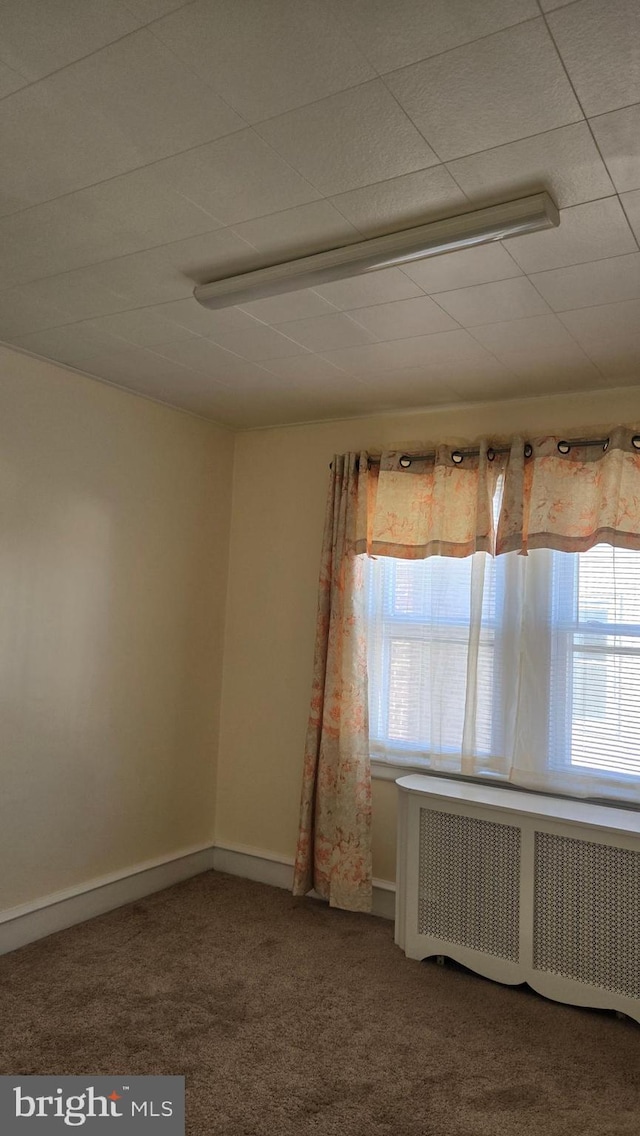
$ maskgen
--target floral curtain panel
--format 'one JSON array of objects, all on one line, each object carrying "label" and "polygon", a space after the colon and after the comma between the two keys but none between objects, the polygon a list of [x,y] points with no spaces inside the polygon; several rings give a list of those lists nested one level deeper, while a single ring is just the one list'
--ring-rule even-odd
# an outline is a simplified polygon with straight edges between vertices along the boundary
[{"label": "floral curtain panel", "polygon": [[513,439],[507,465],[496,552],[502,553],[514,550],[526,555],[529,549],[548,548],[566,552],[586,551],[598,543],[633,549],[640,549],[640,437],[634,429],[617,427],[594,445],[580,445],[555,437],[539,438],[531,446],[531,457],[525,458],[523,439]]},{"label": "floral curtain panel", "polygon": [[351,910],[371,910],[371,787],[368,730],[366,644],[363,619],[363,559],[356,554],[358,519],[363,506],[366,519],[369,476],[367,455],[348,454],[334,459],[326,511],[321,563],[312,695],[305,751],[299,836],[294,873],[294,895],[305,895],[312,887],[333,906]]},{"label": "floral curtain panel", "polygon": [[434,555],[464,558],[479,552],[527,554],[532,548],[581,553],[600,543],[640,550],[640,434],[621,426],[588,443],[553,437],[482,441],[471,447],[442,446],[425,455],[388,451],[379,457],[365,453],[334,457],[324,530],[312,698],[305,754],[299,842],[296,859],[294,893],[302,896],[313,887],[334,906],[355,910],[371,909],[371,797],[367,699],[367,649],[364,620],[363,555],[420,560]]},{"label": "floral curtain panel", "polygon": [[506,465],[506,455],[499,455],[483,440],[477,454],[460,458],[460,451],[441,445],[432,456],[422,457],[387,451],[381,456],[375,500],[370,503],[367,551],[372,555],[419,559],[432,555],[465,557],[477,551],[495,552],[494,512],[493,501],[499,479]]}]

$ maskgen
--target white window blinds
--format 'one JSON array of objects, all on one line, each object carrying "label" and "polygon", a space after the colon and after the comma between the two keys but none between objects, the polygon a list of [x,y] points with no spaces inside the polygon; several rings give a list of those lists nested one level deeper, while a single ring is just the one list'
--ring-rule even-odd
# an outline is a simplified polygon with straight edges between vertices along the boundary
[{"label": "white window blinds", "polygon": [[427,765],[440,770],[504,777],[518,784],[593,796],[640,798],[640,553],[598,545],[587,553],[569,554],[537,549],[527,557],[510,554],[493,559],[483,553],[464,559],[434,557],[418,561],[379,558],[367,563],[367,603],[370,735],[372,756],[398,764]]}]

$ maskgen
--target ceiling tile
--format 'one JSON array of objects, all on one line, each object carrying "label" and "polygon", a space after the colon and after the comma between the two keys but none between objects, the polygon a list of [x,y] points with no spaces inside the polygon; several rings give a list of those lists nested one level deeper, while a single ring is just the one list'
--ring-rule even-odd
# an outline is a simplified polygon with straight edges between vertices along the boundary
[{"label": "ceiling tile", "polygon": [[514,352],[528,352],[531,360],[535,360],[535,354],[541,348],[551,351],[555,348],[576,347],[566,328],[554,314],[543,315],[483,325],[475,328],[472,333],[476,339],[499,358]]},{"label": "ceiling tile", "polygon": [[539,14],[535,0],[485,0],[480,4],[462,0],[416,0],[394,0],[393,5],[386,0],[332,0],[332,8],[348,32],[379,72],[384,73],[475,40]]},{"label": "ceiling tile", "polygon": [[137,16],[141,23],[148,23],[188,4],[190,0],[126,0],[128,8]]},{"label": "ceiling tile", "polygon": [[0,100],[27,84],[28,80],[4,64],[0,62]]},{"label": "ceiling tile", "polygon": [[361,413],[378,413],[405,409],[445,405],[460,402],[460,398],[447,379],[443,379],[428,372],[420,373],[420,369],[408,368],[398,372],[374,376],[362,382],[360,396],[362,403]]},{"label": "ceiling tile", "polygon": [[640,103],[636,105],[591,119],[590,124],[617,190],[624,191],[640,187]]},{"label": "ceiling tile", "polygon": [[303,383],[328,383],[332,384],[344,382],[344,372],[335,365],[318,354],[309,353],[304,355],[269,360],[264,363],[264,367],[277,376],[286,380]]},{"label": "ceiling tile", "polygon": [[99,317],[92,321],[93,328],[121,338],[134,345],[146,348],[153,348],[169,343],[193,338],[193,332],[169,320],[163,312],[163,307],[136,309]]},{"label": "ceiling tile", "polygon": [[29,286],[43,295],[55,297],[57,290],[65,299],[65,305],[76,318],[107,313],[189,297],[189,306],[199,307],[192,298],[194,283],[246,270],[255,259],[255,252],[230,229],[220,229],[130,255],[106,261],[41,281]]},{"label": "ceiling tile", "polygon": [[32,293],[29,284],[23,288],[10,290],[0,293],[0,338],[9,339],[13,336],[25,334],[57,326],[69,322],[70,318],[68,314],[62,307],[55,304],[55,297],[47,301]]},{"label": "ceiling tile", "polygon": [[388,85],[442,160],[449,160],[577,121],[582,115],[542,19],[517,26],[387,76]]},{"label": "ceiling tile", "polygon": [[620,200],[637,239],[640,243],[640,189],[621,194]]},{"label": "ceiling tile", "polygon": [[516,198],[546,189],[560,208],[610,195],[614,188],[586,123],[577,123],[451,162],[448,168],[464,191],[474,203],[488,204]]},{"label": "ceiling tile", "polygon": [[325,195],[336,194],[435,164],[439,161],[421,135],[380,80],[376,80],[262,123],[256,128],[261,136]]},{"label": "ceiling tile", "polygon": [[4,60],[31,81],[36,80],[92,53],[135,30],[141,23],[124,0],[23,0],[2,0],[2,55]]},{"label": "ceiling tile", "polygon": [[230,404],[237,403],[237,397],[231,388],[149,350],[132,348],[126,351],[94,358],[83,368],[86,372],[108,380],[140,394],[229,425],[243,425],[246,412],[244,406],[240,412],[234,412]]},{"label": "ceiling tile", "polygon": [[312,351],[322,351],[372,342],[379,338],[354,321],[347,315],[340,313],[313,318],[297,320],[280,325],[280,330],[298,343]]},{"label": "ceiling tile", "polygon": [[245,123],[148,31],[143,29],[27,88],[0,102],[0,122],[4,159],[0,172],[0,203],[4,212],[15,211],[75,190],[224,135],[242,127]]},{"label": "ceiling tile", "polygon": [[376,72],[317,0],[243,0],[240,19],[236,0],[197,0],[187,7],[154,25],[154,32],[190,67],[209,83],[249,122],[257,122],[346,89],[373,77]]},{"label": "ceiling tile", "polygon": [[640,344],[640,298],[626,301],[560,313],[558,318],[562,321],[576,340],[586,347],[603,340],[616,340],[619,346]]},{"label": "ceiling tile", "polygon": [[539,0],[541,8],[545,13],[574,2],[574,0]]},{"label": "ceiling tile", "polygon": [[401,339],[457,329],[457,323],[433,301],[428,297],[424,296],[359,309],[353,312],[352,318],[366,329],[379,340]]},{"label": "ceiling tile", "polygon": [[332,204],[325,200],[320,200],[234,225],[234,232],[266,257],[273,258],[272,262],[301,256],[361,240],[363,236],[341,214]]},{"label": "ceiling tile", "polygon": [[352,310],[377,304],[423,295],[422,289],[399,269],[390,268],[364,274],[353,278],[320,286],[314,290],[340,310]]},{"label": "ceiling tile", "polygon": [[430,294],[466,286],[521,276],[523,272],[499,243],[488,244],[449,254],[427,258],[404,267],[404,273],[419,284],[424,291]]},{"label": "ceiling tile", "polygon": [[527,279],[521,277],[516,279],[493,282],[436,294],[435,298],[442,307],[464,326],[471,327],[485,323],[492,323],[523,318],[548,313],[547,305]]},{"label": "ceiling tile", "polygon": [[245,428],[340,419],[346,417],[352,417],[364,413],[362,385],[355,384],[325,393],[320,390],[304,390],[298,389],[278,395],[273,392],[254,394],[243,410],[243,419],[242,424]]},{"label": "ceiling tile", "polygon": [[367,378],[372,375],[395,370],[428,364],[433,368],[449,365],[469,365],[490,360],[492,356],[466,331],[461,329],[402,340],[391,341],[324,352],[327,358],[346,371]]},{"label": "ceiling tile", "polygon": [[611,198],[579,205],[561,211],[560,227],[520,237],[509,238],[505,243],[508,250],[527,274],[636,251],[637,245],[617,198]]},{"label": "ceiling tile", "polygon": [[437,166],[390,179],[333,197],[332,201],[336,208],[367,237],[411,227],[452,214],[462,212],[469,208],[467,199],[444,166]]},{"label": "ceiling tile", "polygon": [[171,242],[161,247],[167,265],[178,272],[191,290],[195,284],[247,271],[255,262],[255,250],[232,229],[224,228]]},{"label": "ceiling tile", "polygon": [[194,235],[218,227],[218,222],[187,198],[173,192],[158,180],[153,166],[32,208],[19,214],[0,219],[0,272],[21,283],[149,248],[169,241]]},{"label": "ceiling tile", "polygon": [[298,355],[304,351],[305,347],[274,328],[251,320],[253,326],[235,330],[223,331],[215,330],[210,337],[218,344],[248,360],[257,361],[268,360],[274,358]]},{"label": "ceiling tile", "polygon": [[600,388],[604,385],[603,379],[596,367],[585,357],[581,360],[573,358],[563,362],[554,359],[550,352],[547,361],[542,358],[533,367],[527,354],[513,354],[502,370],[490,375],[481,384],[469,383],[464,373],[452,380],[460,393],[471,400],[539,397],[543,395]]},{"label": "ceiling tile", "polygon": [[[112,310],[123,310],[189,296],[192,291],[192,284],[172,265],[166,254],[168,245],[101,262],[50,278],[41,285],[53,286],[54,282],[62,281],[63,290],[75,296],[84,290],[86,300],[91,306],[95,305],[94,311],[85,314],[106,314]],[[110,293],[118,298],[112,307],[106,298]]]},{"label": "ceiling tile", "polygon": [[35,353],[74,366],[80,366],[87,360],[97,355],[122,348],[124,344],[122,340],[108,332],[95,327],[90,320],[14,338],[13,343]]},{"label": "ceiling tile", "polygon": [[586,115],[596,115],[640,101],[640,67],[638,63],[638,45],[640,41],[640,6],[636,0],[617,0],[604,3],[600,0],[580,0],[552,13],[548,17],[549,25]]},{"label": "ceiling tile", "polygon": [[[127,306],[127,302],[120,296],[92,280],[84,269],[77,273],[68,273],[50,277],[24,285],[19,291],[24,301],[24,314],[31,310],[34,315],[38,309],[43,313],[55,310],[64,317],[59,318],[54,322],[44,323],[39,326],[51,326],[89,319],[94,316],[120,311]],[[9,309],[9,297],[13,293],[1,293],[0,298],[0,321]],[[24,330],[38,330],[35,325]]]},{"label": "ceiling tile", "polygon": [[577,389],[591,389],[602,385],[602,375],[598,369],[577,344],[572,343],[565,346],[557,345],[553,348],[548,348],[543,344],[534,350],[512,351],[502,352],[499,357],[518,378],[526,382],[526,390],[530,393],[558,393],[564,390]]},{"label": "ceiling tile", "polygon": [[211,338],[217,329],[221,332],[239,330],[247,326],[251,327],[255,321],[250,320],[249,316],[245,315],[234,308],[217,311],[206,309],[192,297],[162,304],[155,309],[158,313],[161,307],[163,317],[199,335]]},{"label": "ceiling tile", "polygon": [[196,337],[191,339],[160,346],[156,349],[157,353],[183,366],[199,372],[223,384],[232,384],[236,381],[250,379],[260,375],[262,369],[253,362],[232,353],[210,339]]},{"label": "ceiling tile", "polygon": [[324,299],[311,289],[307,289],[293,292],[249,302],[241,305],[240,310],[266,323],[271,325],[332,314],[335,310],[334,306]]},{"label": "ceiling tile", "polygon": [[562,311],[611,303],[628,299],[640,298],[640,252],[535,274],[529,278],[554,311]]},{"label": "ceiling tile", "polygon": [[631,380],[634,384],[640,381],[640,338],[620,343],[618,338],[602,339],[585,342],[585,351],[606,378],[612,380]]},{"label": "ceiling tile", "polygon": [[316,200],[322,195],[251,130],[247,129],[156,164],[153,169],[162,183],[206,212],[218,217],[225,224],[231,225]]}]

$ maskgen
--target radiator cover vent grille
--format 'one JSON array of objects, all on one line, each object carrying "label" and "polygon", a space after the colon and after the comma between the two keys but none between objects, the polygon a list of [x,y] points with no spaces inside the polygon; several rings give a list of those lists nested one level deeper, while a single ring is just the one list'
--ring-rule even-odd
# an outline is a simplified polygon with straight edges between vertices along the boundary
[{"label": "radiator cover vent grille", "polygon": [[418,932],[516,962],[519,958],[519,889],[521,830],[517,827],[429,809],[420,809]]},{"label": "radiator cover vent grille", "polygon": [[640,852],[541,832],[535,832],[533,968],[640,999]]}]

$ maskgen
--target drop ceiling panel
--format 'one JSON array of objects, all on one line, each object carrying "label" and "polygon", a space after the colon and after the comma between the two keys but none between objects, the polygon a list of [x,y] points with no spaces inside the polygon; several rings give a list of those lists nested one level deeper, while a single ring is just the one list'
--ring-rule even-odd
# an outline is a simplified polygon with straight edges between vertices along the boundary
[{"label": "drop ceiling panel", "polygon": [[423,290],[429,294],[487,282],[521,276],[523,272],[505,249],[498,242],[431,258],[408,265],[403,269],[404,273],[417,283]]},{"label": "drop ceiling panel", "polygon": [[530,360],[542,347],[546,350],[562,349],[575,347],[575,343],[566,328],[555,315],[545,314],[536,316],[477,326],[473,331],[474,337],[499,358],[513,352],[527,353]]},{"label": "drop ceiling panel", "polygon": [[327,248],[339,247],[362,239],[362,234],[329,200],[319,200],[273,213],[234,225],[234,232],[259,252],[272,263],[279,263],[288,258],[293,259]]},{"label": "drop ceiling panel", "polygon": [[2,27],[2,58],[29,81],[37,80],[99,49],[137,29],[144,21],[125,0],[58,0],[54,4],[49,0],[3,0],[1,13]]},{"label": "drop ceiling panel", "polygon": [[352,312],[351,318],[377,338],[384,341],[406,338],[443,331],[454,330],[459,326],[437,303],[425,295],[417,298],[397,301],[358,309]]},{"label": "drop ceiling panel", "polygon": [[550,14],[548,18],[550,27],[574,87],[587,116],[598,115],[640,101],[640,67],[638,63],[638,45],[640,41],[640,5],[634,0],[580,0]]},{"label": "drop ceiling panel", "polygon": [[337,194],[438,163],[438,158],[380,79],[262,123],[256,127],[259,135],[325,195]]},{"label": "drop ceiling panel", "polygon": [[435,299],[453,318],[466,327],[503,320],[517,320],[547,312],[547,305],[529,281],[522,276],[511,280],[499,281],[435,294]]},{"label": "drop ceiling panel", "polygon": [[[640,383],[640,87],[639,12],[636,0],[542,0],[393,0],[190,0],[6,0],[0,6],[0,339],[238,428],[455,402]],[[216,311],[205,310],[193,300],[193,286],[536,191],[546,187],[561,208],[560,228]]]},{"label": "drop ceiling panel", "polygon": [[620,195],[620,201],[635,235],[636,239],[640,241],[640,190],[634,190]]},{"label": "drop ceiling panel", "polygon": [[625,255],[531,275],[532,283],[554,311],[562,311],[632,299],[640,298],[640,253]]},{"label": "drop ceiling panel", "polygon": [[372,237],[402,228],[407,228],[420,224],[427,215],[431,219],[467,211],[469,207],[468,199],[454,179],[443,165],[403,175],[335,196],[331,199],[334,206],[367,237]]},{"label": "drop ceiling panel", "polygon": [[539,15],[535,0],[484,0],[480,3],[463,0],[407,0],[393,4],[385,0],[331,0],[331,7],[345,28],[380,73],[388,72],[481,38],[509,26]]},{"label": "drop ceiling panel", "polygon": [[377,304],[419,296],[423,294],[421,287],[408,277],[404,271],[396,268],[389,268],[349,279],[319,286],[315,291],[337,308],[343,310],[353,310]]},{"label": "drop ceiling panel", "polygon": [[539,19],[522,24],[386,76],[386,82],[401,104],[443,160],[449,160],[577,121],[583,116],[543,20]]},{"label": "drop ceiling panel", "polygon": [[596,344],[602,340],[616,340],[620,346],[627,345],[640,346],[640,299],[626,301],[559,313],[559,318],[568,329],[574,338],[588,349],[590,344]]},{"label": "drop ceiling panel", "polygon": [[619,192],[640,188],[640,103],[624,109],[593,118],[590,124],[615,186]]},{"label": "drop ceiling panel", "polygon": [[0,133],[3,139],[3,160],[0,172],[0,191],[4,212],[15,211],[114,176],[237,130],[245,123],[148,30],[143,29],[13,95],[0,103]]},{"label": "drop ceiling panel", "polygon": [[514,196],[524,196],[546,189],[560,208],[607,196],[615,192],[611,180],[586,123],[576,123],[449,163],[448,168],[470,200],[479,205],[499,202]]},{"label": "drop ceiling panel", "polygon": [[313,318],[296,320],[280,325],[280,331],[308,350],[321,352],[326,350],[352,346],[376,341],[379,337],[344,313],[337,313]]},{"label": "drop ceiling panel", "polygon": [[249,122],[258,122],[356,85],[376,76],[373,67],[316,0],[242,0],[241,6],[234,0],[197,0],[185,9],[154,24],[154,33]]},{"label": "drop ceiling panel", "polygon": [[28,81],[21,75],[4,64],[0,62],[0,99],[25,86]]},{"label": "drop ceiling panel", "polygon": [[580,205],[561,211],[560,228],[508,239],[505,243],[509,252],[527,274],[636,251],[637,244],[619,201],[615,196]]}]

